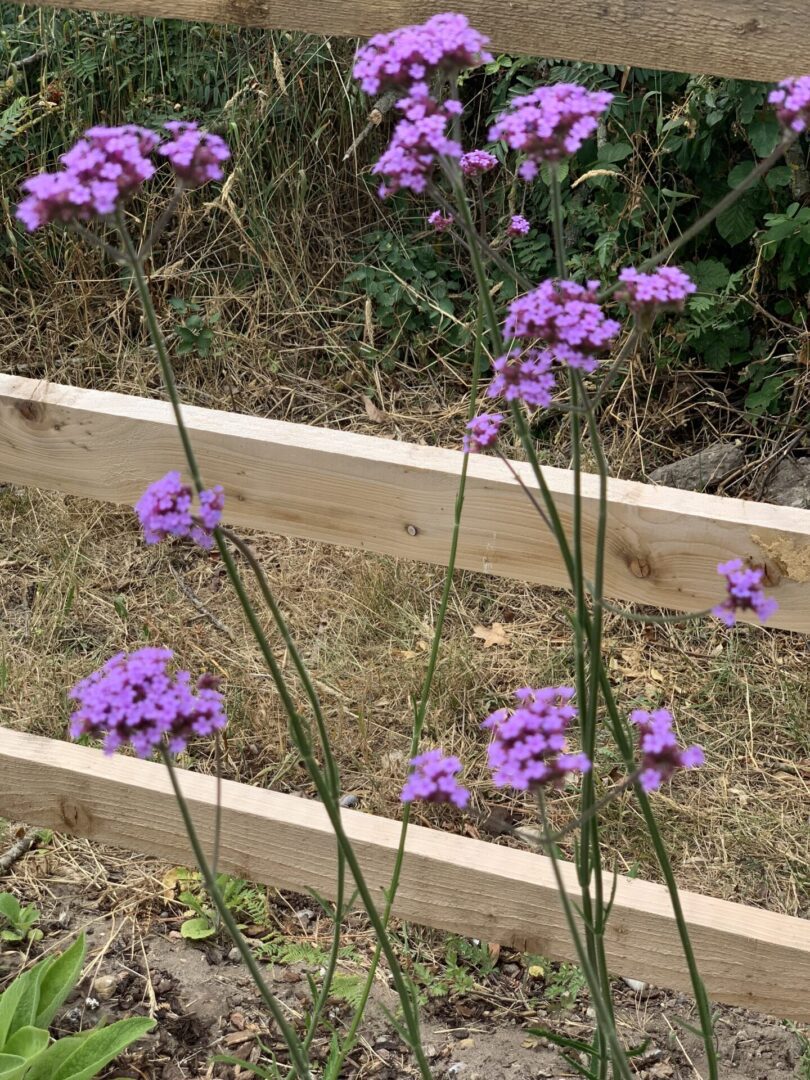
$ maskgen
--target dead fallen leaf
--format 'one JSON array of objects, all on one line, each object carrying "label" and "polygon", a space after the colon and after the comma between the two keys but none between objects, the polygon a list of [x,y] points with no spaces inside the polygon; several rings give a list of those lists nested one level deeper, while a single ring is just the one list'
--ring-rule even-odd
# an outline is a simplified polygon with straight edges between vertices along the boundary
[{"label": "dead fallen leaf", "polygon": [[473,629],[473,637],[483,640],[484,648],[488,648],[498,645],[506,645],[510,641],[502,623],[498,622],[494,622],[489,628],[481,624],[476,624]]},{"label": "dead fallen leaf", "polygon": [[376,405],[368,395],[363,395],[363,401],[368,419],[375,423],[384,423],[388,418],[387,414]]}]

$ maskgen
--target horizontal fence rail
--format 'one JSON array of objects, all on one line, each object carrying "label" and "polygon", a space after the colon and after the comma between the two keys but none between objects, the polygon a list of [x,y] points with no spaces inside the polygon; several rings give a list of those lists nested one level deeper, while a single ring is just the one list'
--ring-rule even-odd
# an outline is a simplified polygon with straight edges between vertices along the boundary
[{"label": "horizontal fence rail", "polygon": [[[163,766],[0,728],[0,815],[183,864],[194,862],[167,773]],[[405,920],[557,959],[575,959],[548,858],[415,825],[409,828],[403,874],[393,913]],[[713,1000],[799,1021],[810,1021],[810,921],[681,891],[681,900],[703,979]],[[300,892],[311,889],[333,899],[336,879],[335,839],[324,807],[315,801],[223,781],[221,869],[246,879]],[[667,892],[663,886],[619,876],[605,943],[609,968],[613,973],[678,990],[689,990],[690,982]],[[396,822],[355,811],[343,811],[343,821],[372,892],[382,904],[395,859],[400,829]],[[181,784],[204,846],[211,847],[216,799],[215,778],[180,770]],[[565,886],[575,898],[579,891],[574,865],[563,864]],[[613,879],[606,876],[606,895],[610,895]]]},{"label": "horizontal fence rail", "polygon": [[806,73],[810,65],[810,6],[806,0],[639,0],[568,0],[564,5],[547,0],[429,0],[184,0],[46,0],[46,6],[132,15],[305,31],[318,34],[367,37],[376,32],[423,20],[449,8],[463,11],[477,28],[489,34],[496,49],[510,53],[600,62],[767,81]]},{"label": "horizontal fence rail", "polygon": [[[444,565],[448,556],[461,454],[455,451],[187,406],[183,411],[207,482],[225,485],[227,518],[233,524]],[[617,480],[610,483],[605,587],[607,595],[619,600],[686,612],[706,609],[723,597],[723,583],[716,572],[716,563],[739,555],[766,566],[770,592],[781,605],[770,625],[810,633],[810,512]],[[146,485],[172,469],[186,467],[169,404],[157,400],[75,388],[11,376],[0,376],[0,480],[133,506]],[[481,455],[471,458],[457,563],[461,568],[563,587],[567,580],[556,542],[501,461]],[[598,513],[596,477],[583,476],[585,567],[592,564]],[[543,472],[570,529],[573,473],[548,467]],[[537,489],[528,465],[514,464],[528,486]]]}]

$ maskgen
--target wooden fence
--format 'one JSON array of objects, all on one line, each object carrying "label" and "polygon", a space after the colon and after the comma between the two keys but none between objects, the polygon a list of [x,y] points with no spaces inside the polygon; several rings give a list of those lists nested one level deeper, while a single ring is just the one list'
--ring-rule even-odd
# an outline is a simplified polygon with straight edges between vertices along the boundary
[{"label": "wooden fence", "polygon": [[[185,412],[205,473],[214,481],[225,478],[231,522],[431,562],[446,563],[460,453],[196,408]],[[574,0],[563,6],[541,0],[465,0],[464,11],[501,49],[763,79],[801,72],[810,57],[810,7],[805,0]],[[780,609],[775,626],[810,634],[810,512],[612,481],[606,591],[617,599],[682,610],[706,608],[719,594],[715,563],[735,554],[764,563]],[[4,375],[0,377],[0,480],[130,504],[156,475],[183,464],[168,405],[150,399],[84,390]],[[0,814],[179,862],[191,858],[163,767],[0,728]],[[415,826],[409,832],[404,878],[395,910],[401,918],[559,958],[573,958],[573,947],[563,922],[547,858]],[[685,892],[683,902],[703,976],[714,999],[810,1022],[810,922]],[[334,895],[335,846],[323,808],[305,799],[225,782],[222,868],[278,887]],[[558,556],[523,494],[500,462],[473,458],[459,552],[460,567],[558,586],[565,582]],[[356,35],[422,19],[443,5],[389,0],[277,0],[106,0],[60,6]],[[686,991],[689,981],[666,891],[656,884],[621,877],[608,930],[608,959],[613,972]],[[399,830],[395,822],[346,810],[346,825],[372,889],[381,897],[391,871]],[[205,841],[210,839],[214,802],[213,780],[184,771],[181,779]],[[586,559],[592,551],[595,522],[595,480],[584,479]],[[568,522],[573,476],[565,470],[546,470]],[[578,892],[573,868],[564,867],[567,886]],[[523,465],[515,465],[530,487],[535,483]]]}]

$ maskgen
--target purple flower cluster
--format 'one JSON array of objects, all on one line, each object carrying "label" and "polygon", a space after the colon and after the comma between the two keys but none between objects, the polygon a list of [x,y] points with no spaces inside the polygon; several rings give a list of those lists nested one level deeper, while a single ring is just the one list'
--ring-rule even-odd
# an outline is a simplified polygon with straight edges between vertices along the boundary
[{"label": "purple flower cluster", "polygon": [[460,167],[464,175],[468,177],[475,177],[490,171],[498,165],[498,159],[492,154],[487,151],[476,149],[463,154],[460,160]]},{"label": "purple flower cluster", "polygon": [[457,110],[455,101],[440,105],[425,93],[425,87],[419,84],[414,92],[396,105],[406,115],[395,127],[389,146],[372,169],[373,173],[387,178],[377,191],[382,199],[402,189],[420,193],[425,190],[439,156],[459,158],[462,152],[460,144],[446,135],[448,120]]},{"label": "purple flower cluster", "polygon": [[224,489],[219,485],[200,493],[198,514],[196,520],[192,512],[193,489],[183,482],[179,472],[171,471],[148,487],[135,506],[147,544],[156,544],[170,536],[181,538],[190,537],[203,548],[210,549],[213,544],[212,532],[220,522],[224,506]]},{"label": "purple flower cluster", "polygon": [[70,733],[74,739],[87,735],[102,737],[105,753],[111,753],[128,742],[139,756],[148,757],[166,739],[171,752],[180,753],[193,736],[206,736],[224,728],[227,722],[216,677],[205,675],[200,678],[195,689],[191,689],[191,677],[187,671],[169,672],[167,666],[174,654],[168,649],[145,647],[130,654],[120,653],[105,663],[103,667],[75,686],[68,696],[79,704],[71,718]]},{"label": "purple flower cluster", "polygon": [[762,585],[765,572],[763,568],[754,568],[746,566],[741,559],[734,559],[718,565],[718,573],[726,578],[728,595],[724,601],[712,609],[712,613],[730,627],[736,623],[736,611],[752,610],[763,623],[778,610],[778,604],[776,600],[765,595]]},{"label": "purple flower cluster", "polygon": [[625,301],[636,316],[646,322],[654,318],[658,311],[665,309],[682,311],[687,297],[696,291],[696,287],[689,275],[676,266],[662,266],[649,273],[643,273],[631,267],[625,268],[620,272],[619,278],[622,285],[616,294],[617,299]]},{"label": "purple flower cluster", "polygon": [[501,396],[507,401],[523,400],[527,405],[539,407],[549,407],[556,381],[552,369],[554,357],[549,351],[530,348],[522,352],[518,351],[506,354],[496,359],[493,363],[494,376],[487,389],[488,396]]},{"label": "purple flower cluster", "polygon": [[164,126],[175,138],[161,145],[157,132],[134,125],[115,127],[98,126],[88,129],[80,140],[60,158],[63,167],[54,173],[44,172],[25,181],[21,186],[27,196],[17,208],[17,216],[29,231],[53,222],[85,221],[93,217],[112,214],[142,183],[154,175],[155,167],[150,155],[156,151],[170,161],[183,187],[197,187],[209,180],[222,178],[221,163],[230,157],[230,151],[220,137],[200,131],[195,124],[173,121]]},{"label": "purple flower cluster", "polygon": [[43,172],[23,182],[22,189],[28,195],[17,208],[17,216],[29,231],[55,221],[87,220],[96,215],[107,215],[115,212],[122,201],[156,171],[150,156],[160,141],[155,132],[131,124],[119,127],[93,127],[66,153],[60,157],[63,168],[53,173]]},{"label": "purple flower cluster", "polygon": [[512,711],[502,709],[492,713],[481,726],[493,730],[493,738],[488,751],[489,764],[493,771],[496,786],[508,786],[521,790],[532,789],[540,785],[562,786],[569,772],[588,772],[592,765],[585,754],[565,754],[567,726],[577,714],[577,708],[570,704],[575,691],[569,687],[554,687],[536,688],[526,687],[514,692],[520,706]]},{"label": "purple flower cluster", "polygon": [[417,800],[440,803],[451,803],[460,808],[465,807],[469,800],[469,792],[459,784],[456,778],[462,767],[460,760],[454,756],[445,756],[441,749],[432,749],[410,760],[413,769],[406,781],[401,794],[401,801],[407,803]]},{"label": "purple flower cluster", "polygon": [[489,40],[471,27],[464,14],[445,13],[435,15],[423,24],[406,26],[390,32],[375,35],[358,52],[353,74],[367,94],[376,94],[384,90],[409,86],[413,83],[424,81],[435,71],[466,68],[490,61],[493,57],[483,49]]},{"label": "purple flower cluster", "polygon": [[660,709],[652,712],[637,709],[630,714],[630,721],[639,728],[641,758],[639,782],[644,791],[652,791],[671,778],[677,768],[693,768],[704,764],[704,752],[697,744],[684,749],[678,747],[676,736],[672,730],[673,716],[668,710]]},{"label": "purple flower cluster", "polygon": [[528,235],[531,227],[530,223],[523,215],[513,215],[507,229],[507,236],[512,237],[518,237]]},{"label": "purple flower cluster", "polygon": [[786,79],[780,82],[777,88],[770,92],[768,99],[771,104],[775,105],[778,118],[784,127],[799,134],[810,127],[810,75]]},{"label": "purple flower cluster", "polygon": [[464,453],[476,453],[493,445],[497,440],[503,419],[503,415],[499,413],[488,413],[479,415],[468,422],[466,426],[467,433],[463,438],[462,448]]},{"label": "purple flower cluster", "polygon": [[202,131],[195,122],[171,121],[163,126],[174,137],[159,147],[157,152],[169,160],[181,185],[190,189],[199,187],[211,180],[221,180],[223,175],[222,163],[228,160],[231,155],[228,146],[220,136]]},{"label": "purple flower cluster", "polygon": [[605,92],[592,92],[577,84],[559,83],[537,88],[528,94],[515,97],[506,112],[501,115],[489,132],[490,141],[503,140],[511,149],[524,155],[526,159],[519,168],[519,175],[526,181],[535,179],[540,164],[556,162],[578,150],[584,141],[597,130],[599,119],[612,103],[612,95]]},{"label": "purple flower cluster", "polygon": [[542,339],[557,361],[590,372],[597,367],[596,354],[603,350],[620,331],[620,324],[606,316],[596,297],[599,281],[589,281],[585,287],[569,280],[555,281],[549,279],[530,292],[511,302],[503,333],[507,338],[530,339]]},{"label": "purple flower cluster", "polygon": [[444,232],[454,223],[454,217],[450,214],[445,216],[438,208],[429,215],[427,221],[438,234]]}]

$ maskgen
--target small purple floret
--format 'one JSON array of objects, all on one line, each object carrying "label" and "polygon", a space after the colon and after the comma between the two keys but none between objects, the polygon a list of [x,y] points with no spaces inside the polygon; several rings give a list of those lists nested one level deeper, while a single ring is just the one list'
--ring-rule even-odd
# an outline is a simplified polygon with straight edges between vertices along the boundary
[{"label": "small purple floret", "polygon": [[596,132],[599,120],[612,103],[612,95],[605,92],[592,92],[577,84],[559,83],[537,88],[529,94],[515,97],[506,112],[501,115],[489,132],[490,141],[503,140],[511,149],[524,155],[526,159],[519,168],[519,175],[525,180],[535,179],[540,163],[555,163],[577,151],[586,139]]},{"label": "small purple floret", "polygon": [[514,351],[497,358],[493,363],[494,376],[487,389],[487,396],[501,396],[508,402],[519,400],[530,406],[547,408],[551,403],[555,384],[555,377],[552,371],[554,357],[549,351],[530,348],[522,351]]},{"label": "small purple floret", "polygon": [[181,538],[190,537],[203,548],[210,549],[213,544],[212,532],[220,522],[224,506],[224,490],[220,485],[200,493],[198,514],[196,520],[192,511],[193,492],[191,487],[183,482],[179,472],[171,471],[148,487],[134,508],[143,527],[146,544],[157,544],[170,536]]},{"label": "small purple floret", "polygon": [[220,180],[223,176],[222,163],[228,160],[231,155],[229,148],[220,136],[200,130],[196,122],[170,121],[163,126],[174,137],[159,147],[157,152],[169,160],[182,187],[191,189],[199,187],[211,180]]},{"label": "small purple floret", "polygon": [[655,790],[671,778],[677,768],[693,768],[704,764],[704,754],[702,748],[696,745],[682,749],[678,747],[676,736],[672,730],[673,716],[667,709],[661,709],[651,712],[637,709],[630,714],[630,721],[639,728],[641,759],[639,782],[645,791]]},{"label": "small purple floret", "polygon": [[480,149],[475,149],[462,155],[460,162],[460,166],[462,171],[465,176],[470,177],[478,176],[494,169],[499,163],[495,155]]},{"label": "small purple floret", "polygon": [[424,192],[439,157],[460,158],[461,145],[446,135],[447,126],[453,111],[447,107],[456,103],[450,102],[443,106],[426,95],[424,85],[418,84],[415,93],[396,104],[405,116],[395,127],[389,146],[372,169],[373,174],[386,177],[378,192],[382,199],[400,190],[410,190],[417,193]]},{"label": "small purple floret", "polygon": [[789,78],[781,81],[775,89],[770,92],[768,99],[771,104],[775,105],[778,119],[784,127],[793,132],[800,133],[807,130],[810,125],[810,74],[801,77]]},{"label": "small purple floret", "polygon": [[427,221],[437,233],[443,233],[453,224],[454,220],[453,215],[449,214],[445,216],[438,208],[429,215]]},{"label": "small purple floret", "polygon": [[483,49],[489,40],[471,27],[464,14],[445,13],[435,15],[423,24],[406,26],[390,32],[375,35],[358,52],[353,73],[366,93],[375,94],[387,89],[406,88],[416,82],[426,81],[437,70],[458,70],[489,62],[493,57]]},{"label": "small purple floret", "polygon": [[192,737],[209,735],[227,725],[216,676],[202,675],[193,691],[188,671],[169,672],[168,665],[173,658],[172,650],[146,647],[129,654],[119,653],[106,662],[104,666],[76,685],[69,695],[78,705],[71,718],[70,733],[73,739],[88,735],[103,738],[104,751],[109,754],[129,743],[140,757],[149,757],[165,740],[172,753],[180,753]]},{"label": "small purple floret", "polygon": [[549,279],[530,292],[512,301],[504,327],[504,337],[543,341],[559,362],[590,372],[598,365],[597,355],[617,336],[621,328],[619,323],[607,317],[596,297],[600,285],[599,281],[589,281],[585,287],[569,280],[556,281]]},{"label": "small purple floret", "polygon": [[467,434],[464,435],[462,448],[464,453],[476,453],[493,445],[497,440],[500,428],[504,418],[501,413],[489,413],[479,415],[468,422],[466,426]]},{"label": "small purple floret", "polygon": [[501,709],[491,714],[480,726],[493,731],[493,738],[487,753],[495,785],[527,790],[543,785],[561,788],[570,772],[589,772],[591,763],[585,754],[566,754],[566,728],[577,713],[576,707],[570,704],[575,692],[571,687],[553,687],[537,688],[525,687],[514,692],[520,706],[512,711]]},{"label": "small purple floret", "polygon": [[763,623],[778,610],[778,604],[776,600],[765,595],[762,584],[765,574],[764,568],[753,568],[745,565],[741,559],[734,559],[718,565],[718,573],[726,578],[728,595],[724,601],[712,609],[712,613],[730,627],[736,623],[736,612],[749,610],[753,611]]},{"label": "small purple floret", "polygon": [[507,236],[512,237],[519,237],[528,235],[531,228],[530,222],[523,215],[513,215],[507,229]]},{"label": "small purple floret", "polygon": [[410,760],[413,769],[406,781],[401,794],[401,801],[407,803],[417,800],[440,803],[451,803],[460,808],[465,807],[469,800],[469,792],[459,784],[455,776],[463,770],[460,760],[454,756],[444,756],[442,749],[432,749]]}]

